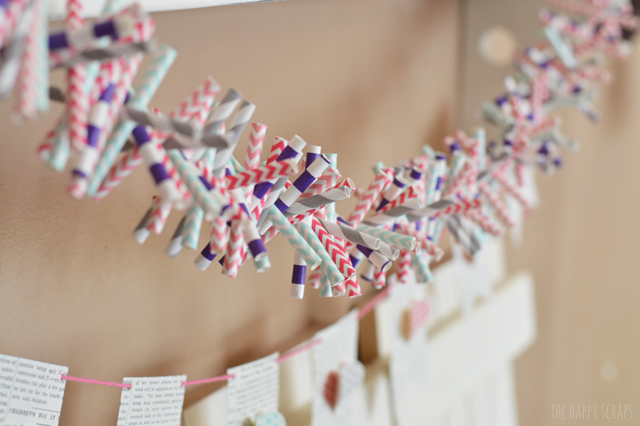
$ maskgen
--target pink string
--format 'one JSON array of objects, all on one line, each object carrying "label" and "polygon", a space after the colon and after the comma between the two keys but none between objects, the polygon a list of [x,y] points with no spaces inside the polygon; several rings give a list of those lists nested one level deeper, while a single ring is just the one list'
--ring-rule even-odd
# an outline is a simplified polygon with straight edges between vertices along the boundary
[{"label": "pink string", "polygon": [[219,376],[211,378],[197,380],[185,382],[182,382],[182,386],[186,386],[199,384],[215,382],[220,381],[224,381],[236,377],[233,375],[226,375],[222,376]]},{"label": "pink string", "polygon": [[322,342],[322,339],[318,338],[292,351],[285,354],[276,360],[277,363],[281,363],[290,358],[298,354],[308,350],[316,346]]},{"label": "pink string", "polygon": [[92,379],[82,378],[64,375],[61,375],[61,380],[73,381],[92,384],[96,384],[100,385],[111,386],[130,389],[132,384],[127,384],[112,382],[101,381]]},{"label": "pink string", "polygon": [[387,295],[391,287],[391,284],[388,284],[386,288],[377,295],[358,312],[357,319],[360,320],[365,317],[368,313],[374,309],[378,303],[384,299]]},{"label": "pink string", "polygon": [[[92,379],[82,378],[64,375],[61,375],[61,379],[71,381],[117,387],[131,389],[131,384],[127,384],[112,382],[101,381]],[[357,319],[360,320],[372,310],[373,310],[378,303],[386,297],[392,285],[389,285],[366,305],[363,308],[358,314]],[[322,339],[318,338],[311,341],[290,352],[285,354],[276,360],[277,363],[281,363],[294,356],[311,349],[321,343]],[[234,378],[233,374],[185,382],[182,382],[182,386],[186,386],[209,383],[228,380]]]}]

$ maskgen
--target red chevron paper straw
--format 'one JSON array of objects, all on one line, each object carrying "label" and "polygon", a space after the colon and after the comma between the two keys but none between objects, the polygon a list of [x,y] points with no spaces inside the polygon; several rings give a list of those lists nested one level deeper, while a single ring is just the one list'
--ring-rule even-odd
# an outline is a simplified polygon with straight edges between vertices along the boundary
[{"label": "red chevron paper straw", "polygon": [[493,177],[501,184],[506,191],[510,194],[526,209],[530,208],[529,202],[526,199],[522,193],[519,188],[516,187],[513,183],[509,181],[504,173],[496,173]]},{"label": "red chevron paper straw", "polygon": [[99,188],[93,198],[94,202],[99,202],[115,188],[126,177],[131,174],[136,167],[144,162],[144,158],[140,155],[138,146],[136,146],[126,153],[110,170]]},{"label": "red chevron paper straw", "polygon": [[232,278],[236,277],[245,252],[244,247],[244,240],[242,230],[240,226],[241,223],[240,214],[238,213],[232,222],[224,259],[222,273]]},{"label": "red chevron paper straw", "polygon": [[444,216],[452,214],[464,213],[472,209],[476,209],[482,206],[482,202],[478,197],[470,201],[464,200],[457,200],[456,203],[449,206],[444,209],[438,211],[431,216],[433,218]]},{"label": "red chevron paper straw", "polygon": [[38,52],[42,45],[40,39],[45,35],[40,33],[41,28],[40,21],[43,17],[43,5],[41,0],[34,0],[31,7],[32,15],[30,28],[26,40],[26,46],[22,58],[21,69],[18,76],[16,88],[17,92],[17,101],[15,105],[15,119],[19,121],[25,118],[33,119],[37,114],[38,88],[38,66],[48,66],[45,64],[39,64],[39,60],[40,56]]},{"label": "red chevron paper straw", "polygon": [[348,219],[350,225],[355,228],[357,227],[371,208],[385,186],[391,181],[392,177],[388,170],[380,170],[375,176],[368,188],[365,192]]},{"label": "red chevron paper straw", "polygon": [[[67,104],[67,117],[68,123],[70,144],[73,149],[77,150],[81,150],[86,143],[86,138],[89,102],[84,92],[83,88],[86,75],[86,68],[85,64],[77,64],[68,70],[67,77],[67,90],[66,94]],[[82,0],[67,0],[67,15],[65,21],[67,30],[77,30],[83,28],[84,20],[82,17],[83,9]]]},{"label": "red chevron paper straw", "polygon": [[28,2],[27,0],[14,0],[9,3],[4,16],[4,20],[0,26],[0,46],[6,45],[4,44],[12,35],[19,21],[23,14]]},{"label": "red chevron paper straw", "polygon": [[159,235],[163,230],[169,215],[171,211],[171,204],[163,201],[160,197],[155,197],[157,201],[152,209],[146,229],[158,235]]},{"label": "red chevron paper straw", "polygon": [[479,208],[475,210],[471,210],[464,213],[464,216],[468,218],[475,223],[484,231],[495,237],[502,235],[503,229],[494,221],[487,216],[483,214]]},{"label": "red chevron paper straw", "polygon": [[223,218],[215,217],[211,224],[211,234],[210,243],[211,251],[220,253],[224,251],[228,241],[229,235],[228,228],[226,222]]},{"label": "red chevron paper straw", "polygon": [[[259,123],[251,123],[250,130],[249,143],[247,149],[244,165],[245,170],[255,168],[260,165],[260,158],[263,147],[263,143],[266,136],[267,126]],[[247,197],[252,191],[252,185],[245,187],[245,196]]]},{"label": "red chevron paper straw", "polygon": [[377,289],[381,289],[385,287],[386,285],[386,271],[378,270],[376,269],[374,272],[374,276],[372,281],[371,284],[373,288]]},{"label": "red chevron paper straw", "polygon": [[510,228],[514,226],[515,222],[507,208],[502,201],[495,192],[490,189],[487,183],[483,183],[479,185],[480,191],[484,194],[487,200],[491,205],[497,216],[500,221],[506,226]]},{"label": "red chevron paper straw", "polygon": [[295,175],[298,171],[298,167],[295,161],[291,159],[272,163],[264,166],[259,166],[250,169],[246,169],[242,172],[227,176],[224,180],[227,189],[250,188],[255,184],[260,182],[264,182],[268,180]]},{"label": "red chevron paper straw", "polygon": [[411,259],[411,251],[402,251],[399,260],[397,274],[398,282],[403,283],[407,283],[410,269]]},{"label": "red chevron paper straw", "polygon": [[344,246],[328,232],[326,230],[315,216],[311,216],[310,224],[314,232],[318,237],[334,263],[338,268],[345,279],[351,279],[356,276],[356,271],[351,262]]}]

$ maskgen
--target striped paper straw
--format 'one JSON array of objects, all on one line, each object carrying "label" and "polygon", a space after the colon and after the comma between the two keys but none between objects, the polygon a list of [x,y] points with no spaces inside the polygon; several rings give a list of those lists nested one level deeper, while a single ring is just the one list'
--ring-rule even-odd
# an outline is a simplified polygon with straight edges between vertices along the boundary
[{"label": "striped paper straw", "polygon": [[40,62],[43,56],[40,51],[44,47],[41,40],[46,36],[40,32],[44,27],[41,23],[45,18],[42,14],[46,14],[41,0],[32,0],[32,18],[31,28],[26,37],[26,44],[22,58],[21,69],[17,79],[17,101],[15,105],[15,120],[19,121],[25,118],[33,119],[37,115],[39,98],[39,93],[42,89],[40,85],[41,72],[39,72]]},{"label": "striped paper straw", "polygon": [[307,282],[310,287],[314,289],[318,289],[320,288],[320,284],[322,273],[320,269],[311,272],[308,278]]},{"label": "striped paper straw", "polygon": [[[325,207],[325,211],[327,215],[328,222],[336,222],[335,203],[330,203]],[[330,168],[337,168],[337,153],[329,153],[325,155],[330,162]],[[355,184],[354,187],[355,189]]]},{"label": "striped paper straw", "polygon": [[324,227],[321,220],[311,215],[310,220],[310,225],[316,235],[331,258],[333,263],[337,266],[340,272],[345,279],[352,279],[357,274],[351,262],[344,246],[340,241],[335,239]]},{"label": "striped paper straw", "polygon": [[[249,141],[245,157],[244,166],[245,169],[253,169],[259,167],[260,163],[260,159],[263,147],[264,140],[266,136],[267,126],[259,123],[252,123],[250,127],[250,132]],[[249,197],[253,190],[253,185],[247,185],[245,189],[245,197]]]},{"label": "striped paper straw", "polygon": [[371,282],[373,288],[376,289],[381,289],[385,287],[386,285],[386,271],[376,270],[374,273],[373,279]]},{"label": "striped paper straw", "polygon": [[222,273],[232,278],[236,277],[239,270],[240,264],[244,256],[244,252],[243,248],[244,242],[240,217],[239,212],[231,223],[230,232],[224,259]]},{"label": "striped paper straw", "polygon": [[388,257],[383,256],[380,252],[372,250],[366,247],[360,245],[356,245],[357,250],[361,253],[377,268],[381,270],[387,271],[391,266],[391,262]]},{"label": "striped paper straw", "polygon": [[292,273],[290,297],[294,299],[302,299],[304,295],[304,291],[307,266],[305,262],[301,257],[297,251],[296,251],[294,255],[293,269]]},{"label": "striped paper straw", "polygon": [[[218,151],[213,169],[213,174],[218,177],[223,176],[225,167],[235,148],[244,129],[248,124],[256,108],[254,104],[245,100],[242,103],[232,120],[230,125],[225,135],[226,136],[225,140],[229,141],[229,146]],[[203,141],[207,141],[207,129],[205,126]],[[212,139],[221,138],[217,134],[212,136]]]},{"label": "striped paper straw", "polygon": [[403,283],[407,283],[411,264],[411,252],[407,251],[403,251],[399,260],[398,269],[396,274],[398,279],[398,282]]},{"label": "striped paper straw", "polygon": [[319,291],[321,297],[333,297],[332,289],[331,284],[329,280],[326,275],[322,274],[321,274],[320,278],[320,282]]},{"label": "striped paper straw", "polygon": [[[342,176],[336,168],[330,166],[301,196],[300,198],[307,198],[316,195],[321,194],[329,190],[335,186],[338,181]],[[308,160],[306,164],[310,164]]]},{"label": "striped paper straw", "polygon": [[340,217],[337,222],[333,223],[328,220],[319,219],[320,222],[326,230],[334,236],[350,242],[354,244],[359,244],[377,251],[380,247],[381,243],[381,239],[366,233],[361,232],[345,223]]},{"label": "striped paper straw", "polygon": [[[140,109],[145,108],[157,90],[177,56],[177,52],[169,46],[163,45],[153,54],[151,62],[142,77],[142,81],[135,88],[134,93],[131,97],[128,103],[129,106]],[[128,137],[136,126],[134,122],[127,121],[118,123],[106,142],[99,161],[89,185],[89,194],[93,196],[96,192],[114,164]]]},{"label": "striped paper straw", "polygon": [[194,250],[197,249],[200,232],[204,216],[203,210],[199,206],[195,205],[189,208],[189,209],[184,217],[184,223],[181,235],[181,246]]},{"label": "striped paper straw", "polygon": [[318,254],[302,236],[294,226],[290,224],[281,212],[273,205],[268,211],[268,215],[270,220],[274,225],[287,240],[294,250],[298,252],[303,260],[313,269],[317,268],[323,261]]},{"label": "striped paper straw", "polygon": [[223,218],[217,217],[211,222],[210,250],[216,252],[220,252],[224,251],[228,238],[228,228],[226,222]]},{"label": "striped paper straw", "polygon": [[[71,147],[76,150],[81,150],[86,143],[87,121],[89,105],[87,95],[83,89],[86,76],[86,64],[78,64],[68,69],[67,80],[67,90],[66,94],[67,104],[67,116],[69,128],[69,137]],[[67,15],[65,21],[66,26],[69,31],[79,30],[84,25],[82,0],[67,0]]]},{"label": "striped paper straw", "polygon": [[382,228],[374,227],[362,224],[357,229],[362,232],[380,239],[389,245],[398,249],[407,250],[411,251],[415,249],[417,244],[417,239],[413,236],[403,234],[386,230]]},{"label": "striped paper straw", "polygon": [[391,175],[385,170],[379,170],[376,174],[373,180],[357,204],[354,210],[350,215],[347,221],[354,227],[357,227],[371,208],[378,197],[382,190],[391,179]]},{"label": "striped paper straw", "polygon": [[9,97],[13,90],[21,68],[23,54],[27,44],[27,40],[34,11],[34,5],[30,1],[21,16],[17,17],[18,23],[7,44],[3,46],[3,60],[0,66],[0,99]]},{"label": "striped paper straw", "polygon": [[291,159],[279,161],[249,169],[243,171],[232,175],[226,176],[225,181],[225,185],[227,189],[250,188],[255,184],[293,175],[298,172],[298,167],[295,161]]},{"label": "striped paper straw", "polygon": [[303,214],[311,210],[317,210],[332,203],[338,202],[350,197],[352,189],[355,187],[350,179],[347,178],[335,187],[321,194],[315,195],[308,198],[299,199],[290,206],[286,211],[286,215],[294,215]]},{"label": "striped paper straw", "polygon": [[176,258],[179,254],[182,249],[182,235],[185,222],[186,216],[183,216],[179,223],[170,240],[170,241],[165,250],[166,254],[174,258]]},{"label": "striped paper straw", "polygon": [[295,226],[303,237],[322,260],[320,267],[324,275],[327,276],[332,286],[336,285],[343,282],[344,278],[341,272],[336,265],[322,243],[309,224],[305,221],[301,221]]}]

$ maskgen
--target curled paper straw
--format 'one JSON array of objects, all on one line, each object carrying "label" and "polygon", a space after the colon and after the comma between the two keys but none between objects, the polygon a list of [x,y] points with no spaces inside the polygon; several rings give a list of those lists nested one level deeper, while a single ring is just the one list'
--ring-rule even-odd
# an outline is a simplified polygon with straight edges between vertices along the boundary
[{"label": "curled paper straw", "polygon": [[231,175],[225,177],[225,186],[229,189],[233,189],[250,187],[256,183],[265,182],[283,177],[290,176],[298,172],[298,168],[296,162],[290,158],[286,160],[274,162],[263,166],[259,166],[250,169],[246,169],[242,172]]},{"label": "curled paper straw", "polygon": [[359,244],[366,247],[376,250],[380,248],[381,240],[378,238],[369,234],[361,232],[345,223],[340,219],[335,223],[325,220],[319,219],[320,222],[328,232],[337,237],[355,244]]},{"label": "curled paper straw", "polygon": [[223,218],[215,217],[211,223],[210,249],[215,252],[219,252],[223,251],[227,243],[228,237],[228,230],[226,222]]},{"label": "curled paper straw", "polygon": [[162,230],[163,230],[171,210],[171,203],[164,200],[160,197],[156,197],[159,201],[152,209],[147,226],[147,229],[157,235],[161,234]]},{"label": "curled paper straw", "polygon": [[[259,123],[251,123],[250,130],[249,143],[246,151],[244,166],[245,170],[259,167],[260,158],[262,151],[264,140],[266,136],[267,126]],[[253,185],[247,185],[244,190],[247,198],[253,191]]]},{"label": "curled paper straw", "polygon": [[320,267],[323,273],[329,280],[331,286],[334,286],[344,281],[344,278],[341,272],[336,265],[322,243],[309,224],[304,221],[300,221],[295,227],[299,232],[303,239],[306,241],[313,251],[315,251],[321,260]]},{"label": "curled paper straw", "polygon": [[401,283],[407,283],[410,269],[411,259],[411,252],[407,251],[403,251],[400,257],[397,274],[398,281]]},{"label": "curled paper straw", "polygon": [[288,220],[284,216],[274,205],[268,211],[269,218],[273,224],[287,240],[294,250],[298,252],[303,260],[313,269],[317,268],[324,261],[321,258],[294,226],[290,224]]},{"label": "curled paper straw", "polygon": [[200,232],[204,216],[204,212],[199,206],[195,205],[190,207],[184,218],[184,224],[181,235],[181,246],[194,250],[197,249]]},{"label": "curled paper straw", "polygon": [[380,170],[376,174],[373,180],[357,204],[353,212],[352,212],[347,220],[352,227],[357,227],[371,208],[378,197],[382,190],[391,179],[391,175],[384,170]]},{"label": "curled paper straw", "polygon": [[[414,250],[418,240],[413,236],[386,230],[381,228],[369,226],[363,224],[358,227],[358,230],[362,232],[378,238],[393,247],[406,250]],[[375,247],[370,247],[375,249]]]},{"label": "curled paper straw", "polygon": [[374,289],[381,289],[385,287],[386,285],[386,273],[385,271],[376,270],[374,273],[373,280],[372,278],[371,284]]},{"label": "curled paper straw", "polygon": [[[332,222],[336,222],[335,203],[331,203],[325,206],[325,210],[327,217],[328,221]],[[330,168],[337,168],[337,154],[333,153],[328,153],[326,156],[330,163]],[[355,184],[351,186],[355,189]],[[326,190],[322,192],[327,192]],[[318,177],[321,178],[322,176]]]},{"label": "curled paper straw", "polygon": [[321,155],[306,169],[280,197],[274,204],[283,214],[300,196],[328,167],[330,163],[327,158]]},{"label": "curled paper straw", "polygon": [[43,48],[41,40],[44,36],[41,22],[44,18],[45,11],[41,0],[32,0],[32,23],[31,28],[26,37],[24,52],[22,59],[21,71],[18,76],[16,89],[18,98],[15,107],[15,117],[18,121],[24,118],[35,118],[39,108],[38,104],[41,99],[39,92],[47,89],[41,88],[40,81],[43,73],[39,69],[42,57],[41,50]]},{"label": "curled paper straw", "polygon": [[416,278],[419,283],[428,283],[433,281],[433,275],[429,266],[429,263],[426,256],[424,256],[419,253],[413,253],[413,259],[416,266]]},{"label": "curled paper straw", "polygon": [[346,292],[349,298],[357,297],[362,295],[362,291],[357,278],[355,275],[351,278],[346,280],[345,282],[346,288]]},{"label": "curled paper straw", "polygon": [[[222,176],[226,165],[233,152],[244,129],[248,124],[255,110],[256,106],[252,103],[247,101],[243,101],[230,124],[224,139],[228,142],[228,145],[219,150],[213,168],[213,174],[216,176]],[[205,142],[209,136],[207,136],[205,127],[203,142]],[[210,137],[214,140],[221,138],[217,134]],[[207,146],[216,146],[214,144]]]},{"label": "curled paper straw", "polygon": [[336,265],[343,277],[348,280],[356,276],[356,272],[348,256],[345,248],[342,243],[334,238],[325,228],[322,221],[311,215],[310,220],[310,225],[316,235],[331,258],[332,262]]},{"label": "curled paper straw", "polygon": [[364,256],[368,258],[371,263],[375,265],[375,267],[381,270],[386,271],[391,267],[391,261],[387,258],[377,251],[372,250],[364,246],[356,245],[356,247]]},{"label": "curled paper straw", "polygon": [[179,223],[170,240],[170,241],[165,250],[166,254],[174,258],[176,258],[179,254],[182,249],[182,245],[183,239],[182,235],[185,222],[187,216],[183,216]]},{"label": "curled paper straw", "polygon": [[239,270],[240,264],[244,256],[244,243],[245,243],[242,232],[242,224],[240,218],[240,214],[238,214],[231,223],[230,232],[224,259],[222,273],[232,278],[236,277]]},{"label": "curled paper straw", "polygon": [[[307,198],[316,195],[321,194],[329,190],[335,186],[338,181],[342,176],[336,168],[331,166],[311,185],[307,189],[301,196],[301,198]],[[307,164],[311,164],[308,161],[307,159]]]},{"label": "curled paper straw", "polygon": [[322,194],[315,195],[308,198],[300,199],[287,209],[286,214],[287,216],[298,215],[302,215],[306,216],[309,211],[318,210],[331,204],[341,201],[350,197],[352,185],[349,178],[342,183]]},{"label": "curled paper straw", "polygon": [[292,269],[291,288],[290,297],[294,299],[302,299],[304,295],[304,289],[305,285],[306,273],[307,266],[305,261],[301,258],[300,254],[296,251],[294,255],[293,270]]},{"label": "curled paper straw", "polygon": [[[177,56],[177,52],[169,46],[161,46],[153,56],[151,62],[143,75],[140,83],[136,87],[133,95],[127,104],[138,109],[145,108],[157,90]],[[125,121],[118,124],[107,140],[99,161],[89,185],[89,194],[93,195],[98,189],[107,175],[113,173],[112,168],[128,137],[136,126],[135,122]],[[215,82],[214,87],[220,87]]]},{"label": "curled paper straw", "polygon": [[[403,203],[396,205],[392,208],[383,212],[380,212],[371,217],[362,223],[372,226],[377,226],[382,225],[388,222],[393,221],[400,217],[415,211],[423,207],[423,203],[417,198],[408,198],[410,199],[405,199]],[[393,205],[395,201],[387,205]]]},{"label": "curled paper straw", "polygon": [[387,190],[384,194],[376,210],[379,211],[389,204],[389,203],[397,198],[404,190],[406,186],[406,182],[402,178],[396,174],[396,175],[393,179],[391,184]]}]

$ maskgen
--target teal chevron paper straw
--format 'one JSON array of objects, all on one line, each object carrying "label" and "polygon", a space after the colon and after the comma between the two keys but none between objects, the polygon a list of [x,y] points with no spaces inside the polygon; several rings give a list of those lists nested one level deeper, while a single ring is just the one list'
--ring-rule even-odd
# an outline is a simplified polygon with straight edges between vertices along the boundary
[{"label": "teal chevron paper straw", "polygon": [[330,283],[328,278],[323,274],[321,276],[320,287],[319,289],[321,298],[322,297],[333,297],[333,295]]},{"label": "teal chevron paper straw", "polygon": [[[210,192],[199,177],[199,174],[195,168],[195,165],[185,160],[177,150],[169,150],[168,154],[175,167],[193,198],[194,202],[202,209],[207,216],[214,217],[219,216],[222,210],[227,204],[216,196],[216,191]],[[228,215],[233,213],[232,208],[227,208]],[[224,218],[229,220],[229,217]]]},{"label": "teal chevron paper straw", "polygon": [[378,238],[387,244],[398,249],[412,251],[416,246],[418,240],[414,237],[399,233],[390,231],[367,225],[362,224],[358,226],[358,230],[360,231]]},{"label": "teal chevron paper straw", "polygon": [[70,145],[67,126],[66,112],[64,112],[55,130],[55,136],[52,142],[51,152],[48,164],[56,171],[61,172],[65,169],[70,153]]},{"label": "teal chevron paper straw", "polygon": [[430,256],[425,253],[421,251],[421,252],[413,255],[415,260],[416,261],[411,264],[415,263],[416,271],[416,278],[419,283],[427,283],[433,281],[433,276],[429,266],[429,260]]},{"label": "teal chevron paper straw", "polygon": [[260,272],[265,272],[271,269],[271,264],[268,256],[265,256],[258,260],[254,260],[254,265],[256,268],[257,272],[262,273]]},{"label": "teal chevron paper straw", "polygon": [[304,220],[295,225],[303,237],[320,257],[322,261],[320,267],[323,273],[329,280],[332,286],[334,286],[344,281],[344,277],[333,261],[322,243],[309,224],[307,224]]},{"label": "teal chevron paper straw", "polygon": [[291,225],[284,215],[280,212],[276,206],[271,206],[268,212],[269,219],[273,224],[287,240],[291,246],[295,249],[305,262],[313,269],[317,268],[322,262],[321,258],[318,254],[303,237],[293,225]]},{"label": "teal chevron paper straw", "polygon": [[[177,52],[169,46],[164,45],[159,48],[147,70],[143,76],[142,81],[135,89],[135,93],[128,102],[128,105],[135,109],[145,109],[160,85],[177,56]],[[125,121],[119,123],[108,138],[101,156],[89,184],[88,193],[91,196],[95,195],[97,190],[120,153],[126,141],[136,125],[134,121]]]},{"label": "teal chevron paper straw", "polygon": [[199,237],[204,216],[203,210],[198,205],[194,205],[186,212],[185,219],[181,236],[182,236],[182,246],[193,250],[197,250]]}]

